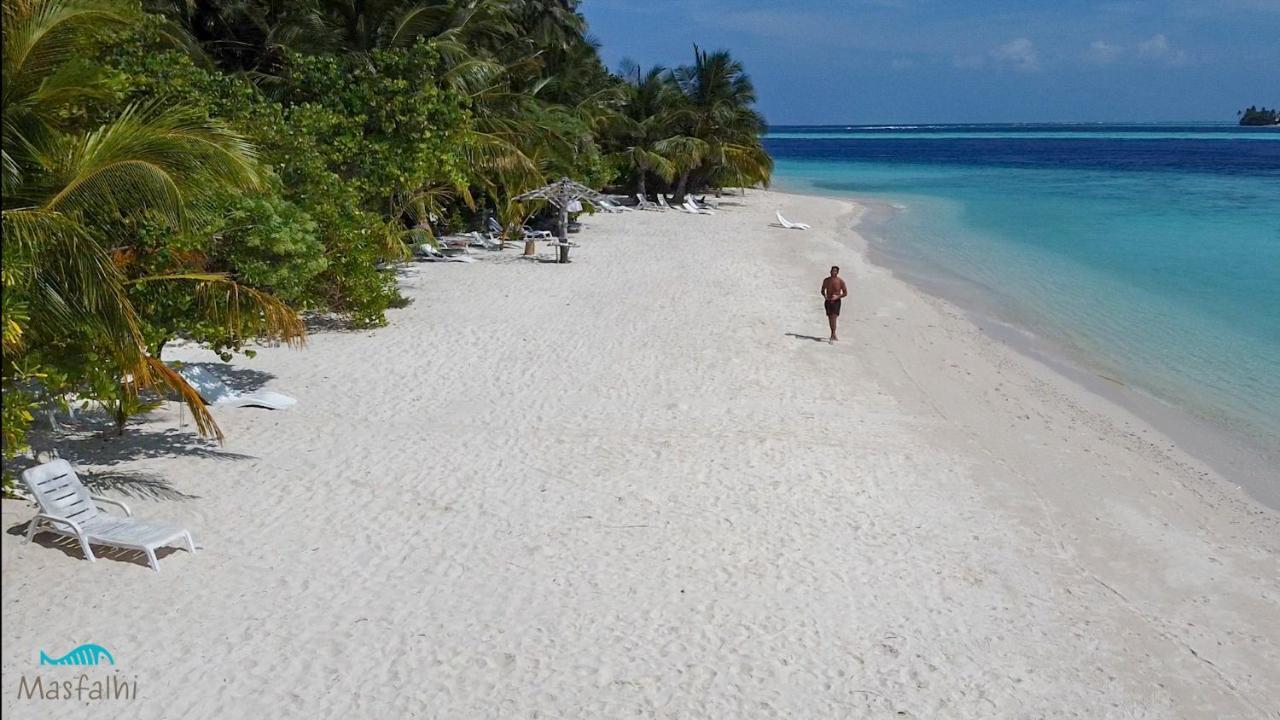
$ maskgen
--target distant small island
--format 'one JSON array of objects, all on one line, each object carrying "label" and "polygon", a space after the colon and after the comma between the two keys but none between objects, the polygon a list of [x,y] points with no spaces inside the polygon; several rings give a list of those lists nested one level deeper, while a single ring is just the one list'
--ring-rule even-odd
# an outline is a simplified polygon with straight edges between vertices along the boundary
[{"label": "distant small island", "polygon": [[1244,126],[1265,126],[1280,125],[1280,110],[1275,109],[1259,108],[1252,106],[1236,114],[1240,115],[1239,125]]}]

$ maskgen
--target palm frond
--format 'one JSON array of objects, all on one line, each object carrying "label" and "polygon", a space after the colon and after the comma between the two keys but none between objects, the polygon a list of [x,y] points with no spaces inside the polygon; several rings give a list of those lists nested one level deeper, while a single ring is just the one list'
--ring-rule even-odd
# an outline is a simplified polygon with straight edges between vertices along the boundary
[{"label": "palm frond", "polygon": [[433,37],[449,28],[449,22],[453,14],[453,9],[448,3],[435,5],[419,5],[409,8],[397,19],[394,29],[390,34],[385,43],[387,47],[403,47],[411,44],[421,37]]},{"label": "palm frond", "polygon": [[146,276],[129,280],[126,285],[181,282],[194,284],[197,303],[202,319],[224,329],[231,337],[242,341],[252,337],[284,342],[290,346],[305,345],[305,325],[293,309],[269,294],[236,282],[225,273],[193,273],[189,272]]},{"label": "palm frond", "polygon": [[30,294],[32,314],[42,318],[38,331],[46,336],[71,335],[86,327],[97,328],[117,356],[136,366],[140,361],[142,338],[139,321],[123,289],[123,280],[108,254],[96,243],[80,223],[55,211],[29,208],[6,210],[2,212],[6,260],[5,290],[25,288]]},{"label": "palm frond", "polygon": [[220,443],[224,440],[224,435],[197,391],[177,372],[157,358],[148,356],[145,361],[144,371],[133,376],[135,384],[145,387],[163,386],[172,389],[189,409],[199,434],[205,437],[212,437]]},{"label": "palm frond", "polygon": [[711,154],[711,147],[708,142],[699,138],[682,135],[667,138],[654,143],[654,150],[672,161],[673,165],[681,171],[699,166]]},{"label": "palm frond", "polygon": [[221,127],[185,111],[131,106],[112,122],[87,135],[69,139],[45,152],[41,160],[48,174],[43,186],[34,182],[28,196],[48,209],[70,215],[100,213],[116,216],[146,210],[158,212],[177,226],[183,222],[188,204],[208,186],[246,188],[255,186],[259,181],[253,150],[243,139]]}]

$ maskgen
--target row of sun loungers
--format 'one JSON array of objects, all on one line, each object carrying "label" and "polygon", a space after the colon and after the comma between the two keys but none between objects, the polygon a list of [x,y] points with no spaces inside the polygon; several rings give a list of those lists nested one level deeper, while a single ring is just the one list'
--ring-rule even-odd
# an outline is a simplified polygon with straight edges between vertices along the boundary
[{"label": "row of sun loungers", "polygon": [[[651,202],[642,193],[637,193],[638,208],[642,210],[654,210],[663,211],[671,209],[676,209],[691,214],[715,214],[715,210],[710,203],[696,201],[690,196],[686,196],[684,202],[677,206],[672,206],[664,195],[660,193],[655,194],[656,202]],[[786,229],[801,230],[807,230],[811,229],[810,225],[804,223],[792,222],[785,218],[779,209],[775,215],[777,222],[775,226]]]},{"label": "row of sun loungers", "polygon": [[697,202],[692,196],[686,196],[684,201],[681,205],[675,206],[670,205],[666,197],[660,193],[655,194],[656,203],[648,201],[643,194],[637,193],[638,208],[642,210],[657,210],[662,211],[675,209],[692,214],[716,214],[709,204]]}]

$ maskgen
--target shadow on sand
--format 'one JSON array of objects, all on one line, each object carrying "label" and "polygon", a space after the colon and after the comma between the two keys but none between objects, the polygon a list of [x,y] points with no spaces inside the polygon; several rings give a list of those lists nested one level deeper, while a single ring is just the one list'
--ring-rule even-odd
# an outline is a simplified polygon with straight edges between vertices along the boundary
[{"label": "shadow on sand", "polygon": [[201,367],[219,379],[230,389],[238,394],[251,393],[263,387],[271,380],[276,379],[274,374],[259,370],[235,366],[217,362],[194,362],[182,364],[185,366]]},{"label": "shadow on sand", "polygon": [[[76,468],[76,474],[92,494],[104,494],[109,491],[130,498],[176,502],[192,500],[199,497],[176,488],[171,480],[157,474],[134,470],[113,470],[110,466],[138,459],[179,456],[200,457],[227,460],[249,459],[253,456],[221,450],[216,442],[207,440],[188,430],[150,427],[142,430],[126,430],[125,436],[117,436],[113,421],[100,411],[79,414],[74,424],[55,431],[45,430],[33,433],[32,446],[68,459],[75,465],[97,466],[101,469]],[[33,543],[79,559],[85,558],[77,540],[45,531],[34,538]],[[94,545],[95,557],[130,563],[149,569],[145,554],[138,551]],[[16,475],[39,463],[30,457],[18,457],[5,462],[5,470]],[[14,536],[25,536],[29,523],[28,519],[8,527],[4,532]],[[160,560],[179,548],[160,548],[155,554]],[[19,481],[17,490],[26,490]]]},{"label": "shadow on sand", "polygon": [[325,314],[304,314],[303,319],[307,333],[311,335],[325,333],[353,333],[368,330],[358,326],[346,318],[335,315]]},{"label": "shadow on sand", "polygon": [[[129,497],[174,501],[188,500],[198,497],[176,489],[169,479],[147,472],[132,470],[113,470],[112,466],[143,459],[181,456],[225,460],[246,460],[253,456],[223,450],[216,441],[202,438],[190,429],[151,426],[143,429],[126,429],[124,436],[119,436],[111,419],[102,411],[81,412],[72,425],[65,425],[57,430],[34,430],[30,436],[31,445],[42,454],[65,458],[72,463],[85,486],[95,493],[113,491]],[[27,455],[5,461],[5,470],[16,475],[40,463]],[[239,381],[250,386],[259,379],[240,376]],[[243,371],[265,376],[255,371]]]},{"label": "shadow on sand", "polygon": [[[41,532],[32,539],[32,544],[58,551],[69,557],[81,560],[86,559],[80,546],[76,539],[49,532]],[[91,548],[96,559],[130,563],[149,570],[150,568],[145,554],[140,551],[94,544]],[[29,521],[10,526],[5,532],[10,535],[25,538]],[[170,555],[186,549],[177,547],[162,547],[155,550],[156,560],[161,560]]]},{"label": "shadow on sand", "polygon": [[823,343],[828,343],[828,338],[789,332],[786,335],[797,339],[813,341]]}]

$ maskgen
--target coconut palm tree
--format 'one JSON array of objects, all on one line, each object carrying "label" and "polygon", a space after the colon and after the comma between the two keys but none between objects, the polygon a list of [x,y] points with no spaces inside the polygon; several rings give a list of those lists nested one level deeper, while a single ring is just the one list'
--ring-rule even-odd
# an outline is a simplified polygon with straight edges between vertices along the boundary
[{"label": "coconut palm tree", "polygon": [[714,183],[718,188],[727,184],[742,185],[767,182],[772,171],[772,160],[764,150],[760,137],[766,130],[765,120],[753,107],[756,97],[753,84],[740,62],[732,58],[728,51],[706,52],[694,45],[694,63],[674,69],[672,76],[686,103],[679,113],[687,135],[704,142],[706,151],[701,162],[681,172],[674,192],[679,200],[691,184]]},{"label": "coconut palm tree", "polygon": [[677,122],[678,118],[674,111],[680,99],[679,92],[670,80],[668,71],[660,66],[654,66],[646,72],[633,63],[625,62],[618,72],[623,81],[624,105],[612,122],[613,140],[622,148],[609,156],[616,166],[625,170],[636,180],[636,190],[642,195],[647,195],[647,177],[652,174],[669,184],[681,168],[681,158]]}]

